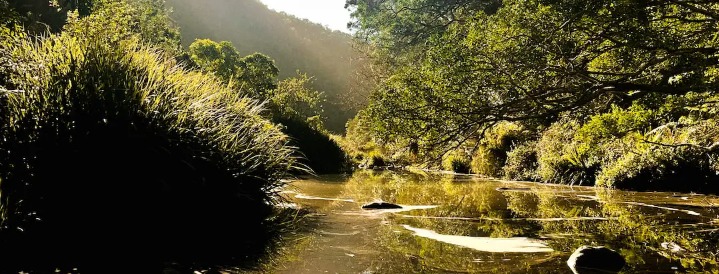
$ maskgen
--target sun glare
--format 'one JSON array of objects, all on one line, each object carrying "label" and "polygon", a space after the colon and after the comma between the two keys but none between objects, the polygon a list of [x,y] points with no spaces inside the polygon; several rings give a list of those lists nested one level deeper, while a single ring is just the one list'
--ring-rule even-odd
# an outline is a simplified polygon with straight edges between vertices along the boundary
[{"label": "sun glare", "polygon": [[300,1],[296,0],[260,0],[271,9],[293,15],[299,18],[306,19],[325,26],[333,30],[337,30],[345,32],[349,32],[347,25],[350,19],[350,12],[344,8],[345,0],[304,0]]}]

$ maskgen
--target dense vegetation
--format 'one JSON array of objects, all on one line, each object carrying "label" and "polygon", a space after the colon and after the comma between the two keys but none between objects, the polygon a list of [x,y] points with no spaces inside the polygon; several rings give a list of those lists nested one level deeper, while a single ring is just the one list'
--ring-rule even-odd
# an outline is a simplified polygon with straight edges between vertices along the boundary
[{"label": "dense vegetation", "polygon": [[719,5],[714,1],[593,1],[555,0],[413,1],[395,0],[375,1],[351,0],[346,3],[352,8],[357,36],[370,50],[369,55],[379,69],[375,72],[382,81],[372,95],[369,107],[358,115],[350,135],[371,134],[372,138],[347,137],[355,147],[378,145],[391,160],[430,164],[445,161],[445,166],[460,171],[469,163],[474,172],[490,176],[572,184],[611,186],[638,189],[719,192],[719,128],[717,124],[717,99],[719,88]]},{"label": "dense vegetation", "polygon": [[183,0],[168,0],[167,5],[173,8],[172,17],[180,27],[184,45],[188,46],[197,39],[211,39],[217,41],[230,41],[244,55],[261,52],[273,58],[279,70],[279,80],[294,77],[297,70],[316,77],[310,88],[324,92],[328,100],[323,103],[327,118],[326,125],[327,129],[336,133],[343,133],[346,123],[366,101],[366,86],[362,83],[365,79],[355,74],[364,62],[353,48],[351,36],[345,33],[330,30],[321,25],[297,18],[291,15],[276,12],[269,9],[258,0],[237,1],[233,0],[215,0],[205,1]]},{"label": "dense vegetation", "polygon": [[[244,262],[257,263],[275,238],[282,216],[274,206],[284,179],[304,169],[282,126],[272,122],[259,91],[285,90],[287,94],[275,100],[287,107],[281,113],[305,113],[304,109],[283,103],[302,101],[293,97],[297,84],[261,81],[266,73],[243,73],[245,84],[239,87],[227,84],[220,75],[193,69],[191,58],[180,48],[178,32],[171,23],[161,1],[149,0],[112,1],[93,1],[83,15],[61,1],[46,11],[30,2],[0,2],[0,134],[0,255],[3,259],[0,272],[68,270],[79,266],[83,271],[104,272],[109,265],[115,270],[140,266],[159,271],[163,268],[205,269],[211,266],[235,266]],[[242,59],[249,69],[263,70],[269,59],[261,54]],[[67,23],[56,26],[45,18],[55,18],[60,11]],[[30,29],[38,25],[47,25],[52,33]],[[309,81],[306,76],[295,81]]]},{"label": "dense vegetation", "polygon": [[290,144],[298,148],[302,155],[300,161],[321,174],[342,172],[347,170],[349,165],[344,152],[331,137],[325,126],[324,110],[322,104],[325,100],[324,94],[311,88],[312,80],[308,75],[299,73],[296,77],[284,79],[278,83],[277,79],[279,71],[273,60],[264,54],[256,53],[242,57],[235,47],[228,41],[217,42],[207,39],[201,39],[191,43],[188,53],[191,61],[203,71],[216,75],[229,87],[266,102],[269,112],[268,118],[282,126],[282,131],[291,137]]}]

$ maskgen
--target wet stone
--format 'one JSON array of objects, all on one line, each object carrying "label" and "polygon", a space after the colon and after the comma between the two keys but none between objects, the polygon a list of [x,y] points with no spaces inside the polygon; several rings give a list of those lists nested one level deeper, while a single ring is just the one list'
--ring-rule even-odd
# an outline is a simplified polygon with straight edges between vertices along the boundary
[{"label": "wet stone", "polygon": [[568,265],[572,271],[576,274],[612,273],[618,273],[626,264],[625,260],[618,252],[602,246],[597,247],[581,246],[571,255],[567,262]]},{"label": "wet stone", "polygon": [[395,204],[383,202],[374,202],[363,205],[362,208],[365,209],[369,210],[376,209],[400,209],[403,207],[402,206]]}]

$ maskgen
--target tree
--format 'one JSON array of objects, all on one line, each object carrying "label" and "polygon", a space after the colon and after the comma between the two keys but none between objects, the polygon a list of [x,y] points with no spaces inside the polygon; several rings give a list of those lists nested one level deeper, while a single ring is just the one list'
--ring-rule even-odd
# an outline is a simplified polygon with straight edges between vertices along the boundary
[{"label": "tree", "polygon": [[422,0],[418,1],[412,0],[347,0],[345,7],[352,10],[353,21],[347,25],[356,30],[356,37],[381,47],[396,55],[403,55],[409,49],[417,46],[423,47],[426,41],[435,35],[440,35],[452,25],[460,24],[475,13],[481,11],[492,13],[501,5],[501,0]]},{"label": "tree", "polygon": [[89,15],[84,15],[78,11],[72,11],[68,13],[67,23],[62,27],[64,31],[86,39],[109,39],[115,42],[126,40],[136,40],[141,43],[160,49],[170,56],[178,56],[182,53],[179,31],[173,24],[168,15],[168,11],[160,0],[133,0],[123,1],[99,0],[93,2],[92,10]]},{"label": "tree", "polygon": [[494,15],[480,12],[462,18],[462,23],[449,26],[445,32],[430,39],[429,48],[419,67],[407,66],[399,68],[373,97],[370,108],[377,130],[389,140],[404,138],[421,138],[428,147],[452,144],[474,138],[481,138],[483,130],[500,121],[554,120],[563,112],[578,111],[589,114],[605,111],[612,105],[627,106],[636,101],[650,105],[664,97],[689,93],[715,93],[719,88],[717,72],[719,42],[717,38],[719,5],[712,1],[590,1],[542,1],[506,1]]},{"label": "tree", "polygon": [[296,77],[286,79],[279,82],[276,89],[272,91],[270,103],[272,108],[275,112],[275,116],[280,116],[286,119],[294,119],[307,122],[316,128],[323,128],[322,120],[323,108],[322,103],[324,102],[323,93],[315,90],[310,87],[313,79],[306,74],[298,72]]},{"label": "tree", "polygon": [[20,18],[16,11],[15,10],[11,8],[10,4],[5,0],[0,0],[0,27],[11,27],[19,23]]},{"label": "tree", "polygon": [[255,53],[244,57],[240,60],[240,69],[238,77],[238,80],[242,82],[244,87],[251,90],[254,94],[258,94],[262,98],[267,98],[271,97],[268,93],[278,87],[276,83],[279,71],[272,59],[266,55],[259,53]]},{"label": "tree", "polygon": [[77,11],[84,16],[89,14],[93,4],[91,0],[53,0],[49,1],[45,0],[8,0],[9,7],[20,16],[20,23],[24,26],[27,31],[36,34],[47,32],[60,32],[66,21],[68,12]]},{"label": "tree", "polygon": [[208,39],[198,39],[190,45],[189,49],[190,57],[203,71],[213,73],[224,81],[229,82],[235,77],[236,77],[241,66],[241,58],[239,53],[236,49],[230,42],[224,41],[218,43]]},{"label": "tree", "polygon": [[198,39],[190,45],[189,50],[191,60],[195,62],[203,71],[213,73],[227,83],[234,86],[256,98],[266,100],[270,100],[270,92],[276,88],[276,81],[279,71],[270,57],[260,53],[256,53],[243,57],[231,43],[226,41],[217,42],[207,39]]}]

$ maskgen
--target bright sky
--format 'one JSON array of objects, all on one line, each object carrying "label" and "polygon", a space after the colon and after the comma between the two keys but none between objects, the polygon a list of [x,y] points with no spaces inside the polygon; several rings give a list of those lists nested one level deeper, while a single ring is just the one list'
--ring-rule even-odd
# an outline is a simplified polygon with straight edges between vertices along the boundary
[{"label": "bright sky", "polygon": [[346,0],[259,0],[271,9],[288,13],[300,18],[309,20],[326,26],[334,30],[338,30],[350,33],[346,26],[350,19],[350,12],[344,8]]}]

